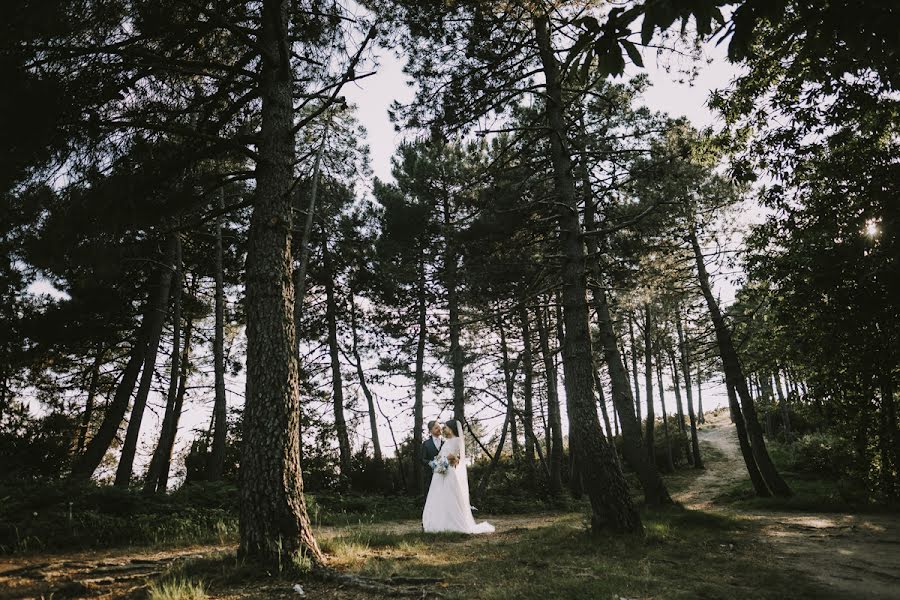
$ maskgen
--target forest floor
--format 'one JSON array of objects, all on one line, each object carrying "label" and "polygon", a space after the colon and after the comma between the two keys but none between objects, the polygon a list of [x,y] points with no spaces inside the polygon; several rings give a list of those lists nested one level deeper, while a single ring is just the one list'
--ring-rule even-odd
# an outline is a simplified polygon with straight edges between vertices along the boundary
[{"label": "forest floor", "polygon": [[[727,411],[710,415],[700,434],[707,469],[682,471],[667,480],[681,507],[643,511],[644,536],[591,537],[582,512],[488,517],[498,530],[491,536],[426,536],[416,520],[321,528],[317,534],[335,572],[352,576],[354,581],[262,573],[237,561],[231,544],[158,549],[138,548],[0,558],[0,598],[148,598],[148,585],[168,584],[168,592],[159,589],[150,598],[165,600],[296,598],[321,599],[390,597],[541,600],[570,598],[628,600],[641,598],[780,599],[847,598],[900,599],[900,516],[893,514],[858,514],[749,508],[738,503],[722,503],[723,494],[747,477]],[[186,582],[202,582],[206,595],[192,594]]]}]

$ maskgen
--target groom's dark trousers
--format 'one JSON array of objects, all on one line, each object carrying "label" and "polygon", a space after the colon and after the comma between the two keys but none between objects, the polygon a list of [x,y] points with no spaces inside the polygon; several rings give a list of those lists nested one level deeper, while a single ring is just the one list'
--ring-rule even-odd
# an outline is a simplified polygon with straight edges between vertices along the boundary
[{"label": "groom's dark trousers", "polygon": [[435,445],[433,437],[429,436],[422,446],[420,455],[422,464],[424,465],[424,484],[423,488],[424,492],[424,497],[427,497],[432,479],[433,473],[429,463],[439,454],[439,448]]}]

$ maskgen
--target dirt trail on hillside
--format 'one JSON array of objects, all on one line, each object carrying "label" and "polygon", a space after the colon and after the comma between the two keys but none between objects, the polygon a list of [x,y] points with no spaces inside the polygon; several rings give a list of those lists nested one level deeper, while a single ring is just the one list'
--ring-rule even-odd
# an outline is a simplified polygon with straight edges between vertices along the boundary
[{"label": "dirt trail on hillside", "polygon": [[[750,520],[761,526],[765,542],[770,543],[775,556],[783,560],[784,568],[799,572],[834,590],[838,594],[847,598],[900,599],[900,515],[862,515],[835,513],[807,513],[800,511],[770,511],[747,509],[719,508],[713,504],[713,498],[737,481],[748,478],[734,428],[726,410],[708,416],[706,424],[699,433],[701,445],[717,449],[722,457],[708,462],[705,472],[697,478],[691,488],[677,498],[689,508],[726,512],[739,518]],[[787,589],[785,597],[791,596]]]}]

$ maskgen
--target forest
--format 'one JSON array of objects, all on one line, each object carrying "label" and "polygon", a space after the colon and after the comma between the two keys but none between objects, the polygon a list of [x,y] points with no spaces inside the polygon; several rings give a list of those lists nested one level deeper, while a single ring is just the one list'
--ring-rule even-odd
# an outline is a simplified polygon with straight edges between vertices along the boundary
[{"label": "forest", "polygon": [[[0,4],[0,153],[0,598],[467,598],[786,598],[897,598],[900,587],[900,244],[900,7],[889,0],[441,0],[12,0]],[[433,467],[422,457],[433,421],[459,421],[467,466],[466,512],[497,527],[490,535],[423,532],[423,508]],[[714,61],[737,74],[705,99],[711,126],[648,101],[660,75],[691,84]],[[387,56],[400,64],[405,83],[388,110],[395,142],[368,132],[367,81],[383,87]]]}]

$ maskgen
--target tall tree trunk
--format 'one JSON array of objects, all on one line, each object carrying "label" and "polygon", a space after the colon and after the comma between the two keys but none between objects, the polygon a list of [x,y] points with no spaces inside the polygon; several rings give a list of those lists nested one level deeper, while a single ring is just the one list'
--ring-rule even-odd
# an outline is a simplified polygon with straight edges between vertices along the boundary
[{"label": "tall tree trunk", "polygon": [[676,406],[677,418],[681,432],[686,433],[686,429],[684,413],[681,392],[681,387],[679,371],[676,362],[675,353],[671,348],[667,348],[667,352],[669,356],[671,372],[673,380],[673,384],[676,400]]},{"label": "tall tree trunk", "polygon": [[634,333],[633,320],[630,313],[628,317],[629,333],[629,337],[631,352],[632,373],[633,377],[635,411],[639,426],[639,433],[643,420],[641,409],[641,398],[639,382],[638,363],[638,356]]},{"label": "tall tree trunk", "polygon": [[341,476],[346,484],[349,480],[352,465],[351,448],[344,410],[344,404],[343,385],[340,358],[340,350],[337,337],[337,304],[335,296],[333,263],[328,245],[327,238],[323,236],[322,252],[323,256],[323,265],[325,273],[324,284],[326,295],[326,319],[332,381],[332,395],[335,426],[339,449]]},{"label": "tall tree trunk", "polygon": [[[423,250],[418,263],[417,302],[417,322],[418,326],[415,365],[414,419],[413,434],[413,449],[416,454],[422,449],[423,439],[424,365],[425,350],[427,335],[427,313],[426,276]],[[418,495],[424,495],[424,464],[414,456],[412,461],[414,477],[416,483]]]},{"label": "tall tree trunk", "polygon": [[[114,485],[120,487],[127,487],[131,482],[133,467],[142,420],[153,379],[155,375],[156,359],[163,327],[168,307],[172,278],[172,269],[164,267],[161,273],[160,282],[157,311],[154,315],[153,327],[136,396],[133,405],[115,476]],[[171,264],[174,257],[175,271],[179,274],[181,267],[181,247],[180,234],[169,234],[167,242],[167,263]],[[180,286],[180,278],[176,276],[176,286]]]},{"label": "tall tree trunk", "polygon": [[790,414],[788,400],[783,388],[778,367],[777,364],[774,373],[776,387],[782,419],[782,423],[785,440],[790,441],[792,437],[791,433]]},{"label": "tall tree trunk", "polygon": [[791,496],[791,490],[778,472],[767,451],[753,402],[750,397],[740,363],[732,341],[731,333],[712,293],[702,253],[695,232],[691,230],[689,237],[697,265],[699,283],[714,325],[717,340],[724,368],[727,385],[733,386],[738,395],[754,458],[767,487],[777,496]]},{"label": "tall tree trunk", "polygon": [[174,422],[173,417],[177,399],[178,386],[181,370],[181,339],[182,331],[181,327],[182,315],[183,275],[180,261],[176,265],[177,283],[173,295],[172,328],[173,332],[171,353],[169,382],[163,419],[159,438],[146,474],[142,493],[151,494],[156,492],[162,467],[163,449],[169,436],[169,430]]},{"label": "tall tree trunk", "polygon": [[487,469],[485,469],[476,487],[473,497],[474,504],[479,504],[482,500],[491,476],[493,473],[501,457],[506,441],[506,437],[510,422],[511,411],[507,410],[505,419],[502,427],[497,449],[492,457]]},{"label": "tall tree trunk", "polygon": [[[224,470],[225,448],[227,436],[227,408],[225,388],[224,325],[224,262],[223,239],[223,219],[221,215],[217,218],[216,231],[215,315],[215,326],[213,346],[215,398],[213,412],[213,430],[211,450],[209,455],[208,480],[217,481],[221,479]],[[224,210],[224,199],[220,194],[219,203],[220,211]]]},{"label": "tall tree trunk", "polygon": [[[646,504],[653,506],[668,504],[673,502],[657,469],[650,461],[641,443],[641,424],[635,413],[636,404],[633,398],[627,375],[627,371],[619,349],[617,337],[611,316],[605,290],[599,285],[602,279],[599,263],[594,259],[590,265],[595,284],[591,289],[593,306],[598,320],[598,340],[601,346],[611,382],[613,406],[621,427],[622,442],[622,450],[625,461],[637,474],[643,491]],[[587,193],[585,204],[585,228],[592,231],[595,227],[593,200]],[[597,243],[593,236],[587,236],[587,250],[594,257],[597,253]],[[586,179],[583,185],[586,191],[590,189],[590,181]]]},{"label": "tall tree trunk", "polygon": [[263,50],[259,87],[261,99],[261,128],[258,136],[255,197],[248,242],[246,272],[247,357],[243,444],[240,474],[240,533],[239,556],[258,560],[274,569],[305,558],[317,565],[325,561],[314,536],[307,513],[299,457],[299,392],[297,338],[293,312],[294,292],[291,270],[292,205],[290,195],[293,177],[295,138],[293,127],[292,71],[288,25],[289,3],[279,0],[262,0],[261,28],[255,40]]},{"label": "tall tree trunk", "polygon": [[557,495],[562,491],[562,472],[564,461],[560,403],[558,394],[556,366],[550,349],[547,319],[545,319],[543,309],[539,306],[536,312],[540,346],[544,365],[547,395],[548,414],[551,442],[549,451],[550,473],[550,489],[552,494]]},{"label": "tall tree trunk", "polygon": [[88,394],[86,399],[85,406],[80,425],[76,447],[76,455],[80,455],[84,449],[88,431],[93,414],[94,405],[98,387],[100,367],[102,363],[105,352],[103,345],[98,345],[96,355],[90,371],[90,378],[88,386]]},{"label": "tall tree trunk", "polygon": [[180,365],[179,381],[174,404],[171,414],[171,423],[168,427],[164,427],[165,437],[161,439],[158,449],[160,453],[158,462],[159,466],[159,472],[156,478],[156,493],[164,493],[167,489],[172,457],[179,423],[183,410],[183,404],[186,393],[189,370],[189,363],[191,348],[191,339],[193,324],[193,317],[188,317],[185,324],[184,335],[184,341]]},{"label": "tall tree trunk", "polygon": [[575,440],[574,446],[581,476],[592,507],[592,529],[596,532],[606,528],[616,531],[637,531],[642,529],[640,517],[629,495],[627,484],[615,456],[615,451],[603,436],[593,398],[593,370],[586,283],[586,258],[572,172],[572,164],[566,144],[566,132],[561,75],[552,44],[546,15],[534,18],[534,29],[546,82],[545,106],[558,207],[559,239],[564,260],[562,274],[563,315],[565,326],[563,362],[567,407],[571,422],[576,426],[569,433]]},{"label": "tall tree trunk", "polygon": [[748,474],[757,496],[764,497],[770,497],[771,493],[766,485],[757,465],[748,437],[746,429],[746,425],[737,399],[737,395],[733,386],[726,384],[730,408],[738,439],[741,453],[748,471]]},{"label": "tall tree trunk", "polygon": [[502,315],[498,320],[498,326],[500,337],[502,365],[505,387],[507,416],[506,419],[509,423],[511,435],[512,453],[514,457],[519,457],[521,452],[516,429],[514,395],[515,372],[518,366],[514,367],[509,357],[508,347]]},{"label": "tall tree trunk", "polygon": [[682,327],[680,308],[676,310],[676,317],[675,321],[681,359],[681,364],[684,376],[686,398],[690,427],[692,456],[693,458],[692,463],[694,468],[704,468],[700,451],[696,420],[693,406],[689,351]]},{"label": "tall tree trunk", "polygon": [[153,286],[147,300],[141,324],[135,336],[135,342],[131,349],[128,360],[112,401],[110,402],[98,431],[87,444],[83,453],[76,458],[72,468],[71,477],[76,480],[89,480],[100,464],[109,448],[121,425],[128,408],[130,398],[157,328],[157,320],[164,319],[165,307],[168,300],[169,286],[172,270],[172,254],[167,254],[166,264],[160,269],[157,284]]},{"label": "tall tree trunk", "polygon": [[357,314],[355,302],[355,291],[351,289],[350,294],[350,304],[352,339],[352,352],[354,359],[360,386],[367,401],[374,456],[375,461],[381,463],[383,460],[377,425],[376,410],[374,397],[366,381],[365,375],[359,350],[358,341]]},{"label": "tall tree trunk", "polygon": [[696,379],[698,407],[697,411],[698,423],[702,425],[705,423],[705,419],[702,401],[702,370],[699,361],[698,361],[696,374],[697,373]]},{"label": "tall tree trunk", "polygon": [[525,458],[529,465],[535,467],[535,443],[536,437],[534,433],[533,420],[534,413],[533,406],[533,367],[530,324],[528,311],[524,303],[519,304],[519,315],[522,327],[523,347],[522,359],[523,369],[523,397],[524,401],[523,422],[525,437]]},{"label": "tall tree trunk", "polygon": [[465,422],[465,416],[464,401],[465,397],[464,380],[464,362],[463,351],[460,343],[461,329],[459,314],[458,269],[455,237],[453,233],[453,223],[449,196],[445,195],[442,202],[443,212],[444,242],[444,278],[447,294],[450,358],[453,377],[453,409],[454,419],[461,423]]},{"label": "tall tree trunk", "polygon": [[607,437],[612,444],[613,438],[613,434],[611,425],[606,404],[606,402],[599,370],[595,363],[594,372],[594,378],[598,399],[598,403],[600,407],[606,433]]},{"label": "tall tree trunk", "polygon": [[653,328],[651,309],[648,303],[644,305],[644,319],[645,323],[644,332],[645,378],[645,386],[647,402],[646,434],[644,440],[649,462],[654,468],[656,467],[655,452],[655,414],[653,402],[653,385],[652,381],[653,377],[652,354],[652,326]]},{"label": "tall tree trunk", "polygon": [[672,448],[665,399],[665,390],[663,382],[663,366],[664,354],[660,343],[658,343],[656,366],[657,384],[662,414],[663,429],[666,448],[666,467],[669,473],[674,472],[675,468],[674,458]]}]

